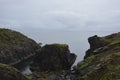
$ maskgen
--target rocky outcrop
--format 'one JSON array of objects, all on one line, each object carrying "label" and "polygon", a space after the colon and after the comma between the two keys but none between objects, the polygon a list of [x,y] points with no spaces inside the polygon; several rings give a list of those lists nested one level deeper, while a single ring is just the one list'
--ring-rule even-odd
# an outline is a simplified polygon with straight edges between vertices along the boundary
[{"label": "rocky outcrop", "polygon": [[13,65],[14,65],[22,61],[23,60],[24,60],[34,55],[35,55],[37,49],[40,48],[38,44],[36,42],[20,33],[12,30],[6,29],[0,29],[0,63],[8,64]]},{"label": "rocky outcrop", "polygon": [[90,45],[90,50],[89,48],[86,52],[86,54],[84,58],[86,58],[92,55],[97,54],[93,52],[95,51],[93,50],[100,49],[102,47],[103,47],[109,44],[109,42],[105,39],[101,37],[99,37],[96,35],[91,37],[90,38],[89,36],[88,41]]},{"label": "rocky outcrop", "polygon": [[[41,48],[39,43],[38,45],[36,42],[20,33],[12,30],[6,29],[0,29],[0,80],[63,80],[66,78],[64,77],[66,74],[66,70],[70,70],[71,67],[75,61],[76,57],[77,56],[73,53],[70,53],[68,45],[64,44],[57,44],[45,45],[45,46]],[[31,64],[31,59],[33,60],[34,57],[34,60],[32,64],[31,69],[33,72],[33,74],[23,76],[19,71],[12,67],[11,66],[11,65],[17,68],[18,69],[22,69],[20,68],[26,66],[26,64],[29,65]],[[29,63],[25,61],[30,61]],[[26,76],[28,77],[26,78],[25,76]]]},{"label": "rocky outcrop", "polygon": [[69,70],[75,61],[76,59],[76,55],[72,53],[70,53],[68,45],[64,44],[48,44],[50,45],[46,45],[41,48],[38,52],[38,54],[35,58],[32,65],[31,66],[31,70],[34,71],[38,71],[40,72],[49,71],[47,72],[52,71],[58,71],[65,70]]},{"label": "rocky outcrop", "polygon": [[12,67],[5,64],[1,64],[0,62],[0,80],[29,80],[24,76],[16,69]]},{"label": "rocky outcrop", "polygon": [[[89,38],[90,46],[91,46],[89,50],[92,50],[88,53],[86,53],[87,57],[85,57],[85,59],[80,63],[76,66],[74,74],[75,78],[72,80],[119,80],[120,78],[120,33],[117,33],[103,37],[98,37],[96,36]],[[95,41],[97,40],[98,42]],[[91,55],[88,55],[89,54]]]}]

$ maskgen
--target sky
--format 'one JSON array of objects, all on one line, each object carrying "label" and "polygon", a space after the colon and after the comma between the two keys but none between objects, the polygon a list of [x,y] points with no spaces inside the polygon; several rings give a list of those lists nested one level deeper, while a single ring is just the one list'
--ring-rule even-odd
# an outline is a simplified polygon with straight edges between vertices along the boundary
[{"label": "sky", "polygon": [[92,36],[98,34],[96,35],[104,36],[110,34],[114,32],[119,32],[120,30],[120,0],[0,0],[0,28],[7,28],[11,29],[16,30],[26,35],[34,40],[39,43],[40,42],[44,44],[59,43],[65,43],[69,45],[70,50],[78,56],[76,62],[76,63],[83,59],[85,52],[89,47],[89,45],[87,41],[88,37]]},{"label": "sky", "polygon": [[120,31],[120,0],[0,0],[0,27],[9,28],[13,28],[11,29],[17,28],[30,29],[51,30],[59,30],[78,31]]}]

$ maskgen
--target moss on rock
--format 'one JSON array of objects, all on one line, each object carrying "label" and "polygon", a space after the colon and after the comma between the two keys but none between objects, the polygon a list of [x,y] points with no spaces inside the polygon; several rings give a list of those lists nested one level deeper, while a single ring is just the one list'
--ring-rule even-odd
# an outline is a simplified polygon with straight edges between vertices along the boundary
[{"label": "moss on rock", "polygon": [[75,62],[76,56],[75,54],[71,54],[69,50],[68,45],[64,44],[49,44],[48,46],[48,44],[44,46],[41,48],[42,49],[38,51],[38,54],[35,58],[31,68],[33,71],[57,71],[66,70],[70,69],[73,63]]},{"label": "moss on rock", "polygon": [[[120,33],[114,33],[114,34],[103,37],[99,37],[100,40],[101,38],[103,42],[109,42],[105,45],[101,45],[101,47],[99,44],[94,45],[94,47],[99,45],[100,46],[93,49],[93,48],[88,49],[92,51],[89,52],[90,55],[88,56],[86,52],[87,57],[83,60],[83,64],[82,64],[78,66],[77,65],[77,70],[78,74],[76,78],[74,79],[77,80],[119,80],[120,78]],[[95,42],[91,43],[94,44],[94,43]]]},{"label": "moss on rock", "polygon": [[20,62],[22,60],[29,58],[29,57],[34,55],[36,50],[40,47],[39,46],[36,42],[20,33],[9,29],[2,29],[1,27],[0,32],[0,63],[3,63],[13,65]]},{"label": "moss on rock", "polygon": [[25,76],[21,74],[18,70],[8,65],[4,64],[1,64],[0,62],[0,80],[28,80]]}]

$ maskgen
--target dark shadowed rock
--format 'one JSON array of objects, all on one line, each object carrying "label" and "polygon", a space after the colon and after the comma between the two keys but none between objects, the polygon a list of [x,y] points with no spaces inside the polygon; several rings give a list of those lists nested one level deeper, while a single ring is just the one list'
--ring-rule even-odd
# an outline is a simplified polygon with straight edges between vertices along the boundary
[{"label": "dark shadowed rock", "polygon": [[29,80],[24,76],[16,69],[12,67],[5,64],[1,64],[0,62],[0,80]]},{"label": "dark shadowed rock", "polygon": [[65,70],[69,70],[74,62],[75,62],[76,58],[76,55],[72,53],[72,55],[69,50],[68,45],[64,44],[49,44],[51,45],[46,45],[40,50],[38,52],[39,55],[36,56],[31,67],[32,70],[35,71],[58,71]]},{"label": "dark shadowed rock", "polygon": [[20,33],[12,30],[6,29],[0,29],[0,63],[3,63],[13,65],[18,63],[22,61],[23,60],[24,60],[34,55],[35,55],[36,50],[40,47],[39,46],[36,42]]},{"label": "dark shadowed rock", "polygon": [[86,52],[86,54],[84,58],[86,58],[96,53],[93,52],[95,51],[93,50],[100,49],[102,47],[107,45],[108,43],[109,45],[109,42],[103,38],[102,37],[98,37],[97,35],[91,37],[90,38],[89,36],[88,41],[90,45],[90,50],[89,48]]},{"label": "dark shadowed rock", "polygon": [[103,38],[99,37],[96,35],[94,36],[93,36],[89,38],[88,37],[88,41],[90,45],[90,49],[96,49],[100,47],[102,47],[106,45],[107,45],[107,44]]}]

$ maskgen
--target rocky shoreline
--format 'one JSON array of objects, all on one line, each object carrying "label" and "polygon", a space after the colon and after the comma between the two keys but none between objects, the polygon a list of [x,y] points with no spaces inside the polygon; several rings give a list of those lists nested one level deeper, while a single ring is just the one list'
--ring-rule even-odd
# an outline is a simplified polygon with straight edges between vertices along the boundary
[{"label": "rocky shoreline", "polygon": [[[18,32],[12,30],[6,29],[0,29],[0,80],[116,80],[120,79],[120,74],[119,76],[120,70],[120,31],[119,33],[115,33],[104,37],[100,37],[96,35],[88,38],[88,41],[90,45],[90,49],[87,50],[83,61],[81,61],[76,65],[71,68],[75,61],[77,56],[73,53],[70,52],[69,47],[67,44],[57,44],[59,43],[51,44],[47,44],[42,47],[33,40],[29,38]],[[30,69],[32,72],[32,74],[23,74],[19,71],[22,66],[26,66],[24,65],[29,65]],[[32,63],[28,63],[30,62],[32,62]]]}]

